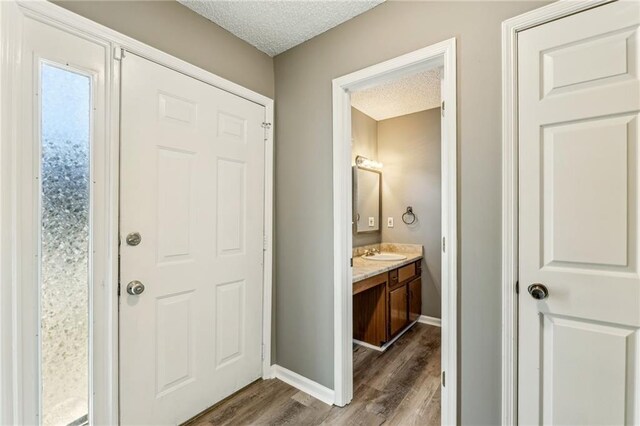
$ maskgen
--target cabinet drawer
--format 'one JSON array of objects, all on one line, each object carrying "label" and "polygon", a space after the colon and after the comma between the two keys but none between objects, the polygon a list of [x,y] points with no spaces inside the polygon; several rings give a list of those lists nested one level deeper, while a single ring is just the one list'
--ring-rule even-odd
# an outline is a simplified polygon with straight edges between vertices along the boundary
[{"label": "cabinet drawer", "polygon": [[366,279],[353,284],[353,293],[354,295],[367,290],[371,288],[382,284],[386,284],[388,280],[388,273],[384,273]]},{"label": "cabinet drawer", "polygon": [[416,263],[412,263],[408,265],[406,265],[398,269],[398,281],[399,283],[404,282],[416,276],[417,272]]}]

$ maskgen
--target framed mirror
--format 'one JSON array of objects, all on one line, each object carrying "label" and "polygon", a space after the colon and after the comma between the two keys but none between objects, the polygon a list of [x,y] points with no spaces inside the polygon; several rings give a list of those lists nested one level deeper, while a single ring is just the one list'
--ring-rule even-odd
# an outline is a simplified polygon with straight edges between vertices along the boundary
[{"label": "framed mirror", "polygon": [[353,168],[353,202],[354,216],[353,220],[354,224],[353,228],[355,234],[381,232],[381,171],[371,169],[355,165]]}]

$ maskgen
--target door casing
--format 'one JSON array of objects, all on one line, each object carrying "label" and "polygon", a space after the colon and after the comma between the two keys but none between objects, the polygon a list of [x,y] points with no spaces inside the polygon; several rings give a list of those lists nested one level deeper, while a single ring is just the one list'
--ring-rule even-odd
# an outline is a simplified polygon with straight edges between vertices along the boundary
[{"label": "door casing", "polygon": [[444,114],[442,120],[442,234],[443,238],[442,269],[442,359],[443,383],[441,412],[443,425],[457,424],[457,387],[458,383],[457,330],[457,171],[457,103],[456,39],[452,38],[371,66],[333,80],[333,208],[334,230],[334,376],[335,404],[342,407],[353,399],[352,318],[353,314],[352,285],[352,269],[349,263],[352,248],[351,143],[351,113],[350,92],[390,81],[405,75],[439,66],[443,67],[442,97],[444,104]]},{"label": "door casing", "polygon": [[265,107],[265,173],[263,304],[263,352],[262,377],[273,378],[271,358],[273,231],[273,174],[274,132],[273,125],[274,101],[269,98],[71,12],[45,0],[8,0],[0,3],[0,128],[0,319],[0,424],[22,424],[28,401],[37,400],[37,395],[26,395],[23,388],[21,342],[29,337],[21,327],[20,315],[22,302],[20,268],[21,261],[31,254],[21,251],[20,233],[24,225],[19,223],[20,214],[19,197],[23,179],[20,173],[20,134],[22,127],[20,92],[14,88],[21,87],[22,23],[25,18],[34,19],[73,34],[107,46],[106,105],[106,158],[99,159],[105,167],[107,177],[103,186],[107,206],[104,234],[106,256],[99,261],[104,265],[101,281],[110,297],[101,303],[96,321],[102,326],[94,331],[94,338],[100,339],[101,349],[91,361],[95,369],[104,370],[100,380],[93,382],[95,395],[90,403],[93,414],[92,423],[118,424],[118,259],[119,113],[120,69],[119,62],[123,49]]},{"label": "door casing", "polygon": [[587,0],[579,2],[563,0],[551,4],[504,21],[502,25],[502,252],[501,275],[502,302],[501,359],[502,373],[501,416],[502,424],[517,424],[517,407],[518,335],[518,195],[518,113],[517,109],[518,99],[517,85],[518,65],[517,61],[518,33],[527,29],[602,5],[616,0]]}]

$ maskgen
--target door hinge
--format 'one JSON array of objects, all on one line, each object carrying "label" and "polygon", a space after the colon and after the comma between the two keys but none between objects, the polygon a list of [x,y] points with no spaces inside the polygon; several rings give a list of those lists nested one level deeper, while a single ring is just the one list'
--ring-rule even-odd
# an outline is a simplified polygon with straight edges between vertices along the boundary
[{"label": "door hinge", "polygon": [[264,122],[260,125],[263,127],[264,131],[264,141],[267,142],[268,140],[268,133],[267,133],[271,128],[271,123],[265,122]]},{"label": "door hinge", "polygon": [[120,254],[118,254],[118,258],[117,273],[118,274],[117,279],[117,296],[119,297],[121,293],[121,258]]},{"label": "door hinge", "polygon": [[442,237],[442,250],[444,254],[446,251],[446,238],[444,237]]},{"label": "door hinge", "polygon": [[519,281],[516,281],[515,288],[516,294],[519,294]]},{"label": "door hinge", "polygon": [[114,59],[119,61],[124,58],[125,55],[124,50],[123,48],[119,47],[115,47],[114,50]]},{"label": "door hinge", "polygon": [[442,101],[441,106],[441,114],[444,118],[445,112],[445,101]]},{"label": "door hinge", "polygon": [[446,382],[445,371],[442,371],[442,386],[444,387],[446,386]]},{"label": "door hinge", "polygon": [[350,266],[353,267],[353,258],[350,258]]}]

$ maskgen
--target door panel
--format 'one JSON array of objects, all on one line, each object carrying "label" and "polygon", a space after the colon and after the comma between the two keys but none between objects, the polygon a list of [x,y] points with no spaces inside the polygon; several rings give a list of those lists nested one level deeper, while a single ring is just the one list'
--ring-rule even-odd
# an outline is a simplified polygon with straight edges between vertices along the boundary
[{"label": "door panel", "polygon": [[[633,377],[634,365],[627,365],[627,360],[637,358],[637,330],[617,325],[595,323],[580,319],[544,315],[542,327],[543,344],[544,350],[542,363],[553,366],[543,370],[542,384],[543,406],[552,408],[544,411],[543,424],[581,424],[620,425],[625,424],[625,412],[627,408],[626,397],[636,394],[633,383],[626,383],[627,376]],[[597,402],[596,409],[585,409],[585,401]]]},{"label": "door panel", "polygon": [[[121,423],[126,424],[177,424],[185,421],[261,376],[264,165],[264,107],[240,98],[127,52],[122,64],[121,209],[121,248],[120,359]],[[126,293],[126,285],[133,280],[141,281],[146,288],[139,296]],[[126,235],[133,232],[142,234],[139,245],[126,245]]]},{"label": "door panel", "polygon": [[219,368],[242,356],[243,352],[243,337],[244,328],[243,323],[244,315],[244,298],[245,284],[244,280],[233,282],[220,284],[216,286],[216,318],[215,322],[216,326],[216,367]]},{"label": "door panel", "polygon": [[[639,2],[615,2],[524,31],[518,35],[519,187],[519,305],[518,415],[520,424],[639,424],[640,372],[637,335],[640,328],[640,277],[638,273],[638,112],[640,108],[640,81],[638,77],[640,6]],[[539,301],[527,293],[527,286],[540,282],[548,288],[548,297]]]},{"label": "door panel", "polygon": [[544,211],[543,223],[544,255],[545,265],[562,265],[574,268],[592,267],[596,266],[623,267],[627,265],[627,236],[634,240],[636,235],[630,235],[627,223],[628,203],[635,204],[635,193],[628,194],[627,178],[636,174],[634,134],[637,134],[637,114],[622,116],[610,117],[550,126],[543,129],[542,145],[543,153],[543,180],[542,191]]},{"label": "door panel", "polygon": [[194,153],[177,152],[166,148],[160,147],[157,152],[158,170],[158,201],[157,205],[158,229],[158,262],[170,262],[189,259],[191,252],[190,242],[193,238],[194,227],[192,214],[193,208],[192,190]]},{"label": "door panel", "polygon": [[186,381],[193,379],[193,357],[194,353],[192,308],[193,304],[193,290],[186,293],[163,297],[156,300],[156,321],[155,328],[157,332],[156,350],[157,360],[156,370],[157,384],[157,395],[162,395],[169,392]]},{"label": "door panel", "polygon": [[235,161],[224,159],[218,159],[217,170],[218,168],[218,185],[217,189],[218,195],[218,199],[217,246],[219,255],[228,255],[241,254],[244,247],[244,200],[246,199],[245,176],[246,175],[245,164]]}]

